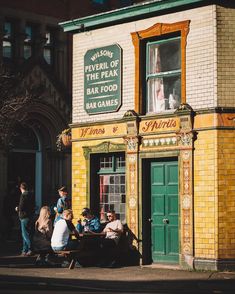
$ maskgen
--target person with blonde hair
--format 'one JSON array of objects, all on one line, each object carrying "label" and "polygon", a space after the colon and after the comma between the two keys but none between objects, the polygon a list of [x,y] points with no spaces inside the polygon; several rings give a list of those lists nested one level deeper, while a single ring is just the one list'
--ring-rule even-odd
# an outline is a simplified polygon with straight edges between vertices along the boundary
[{"label": "person with blonde hair", "polygon": [[52,251],[50,243],[51,243],[51,238],[53,230],[53,224],[52,224],[50,208],[48,206],[44,206],[40,209],[40,213],[38,218],[36,222],[35,223],[35,230],[33,240],[34,247],[34,251],[38,251],[41,252],[38,257],[36,261],[37,264],[46,264],[50,263],[49,258],[48,260],[49,256],[48,252]]}]

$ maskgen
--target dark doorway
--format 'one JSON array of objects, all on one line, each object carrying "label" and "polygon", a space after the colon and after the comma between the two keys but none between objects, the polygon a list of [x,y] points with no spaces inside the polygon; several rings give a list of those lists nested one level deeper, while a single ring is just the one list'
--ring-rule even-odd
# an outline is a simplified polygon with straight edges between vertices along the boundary
[{"label": "dark doorway", "polygon": [[34,190],[35,184],[35,153],[14,152],[10,152],[9,154],[8,161],[8,182],[13,183],[21,182],[23,181],[27,183],[30,189],[30,190]]}]

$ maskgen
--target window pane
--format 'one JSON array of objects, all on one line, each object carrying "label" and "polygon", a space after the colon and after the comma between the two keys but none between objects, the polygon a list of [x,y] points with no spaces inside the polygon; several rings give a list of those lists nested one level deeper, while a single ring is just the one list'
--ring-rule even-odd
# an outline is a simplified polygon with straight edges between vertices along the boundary
[{"label": "window pane", "polygon": [[11,42],[7,41],[3,41],[3,57],[7,58],[11,58],[12,56],[12,47]]},{"label": "window pane", "polygon": [[91,1],[95,4],[98,4],[103,5],[105,1],[106,0],[93,0]]},{"label": "window pane", "polygon": [[31,26],[27,25],[25,28],[25,32],[26,36],[25,37],[25,41],[31,41],[32,39],[32,37],[33,31]]},{"label": "window pane", "polygon": [[116,158],[116,168],[118,169],[126,167],[125,166],[125,156],[123,155],[119,156]]},{"label": "window pane", "polygon": [[101,157],[100,162],[100,168],[103,169],[109,169],[113,168],[113,164],[112,157],[110,156],[108,157]]},{"label": "window pane", "polygon": [[169,109],[175,109],[180,105],[181,91],[181,79],[179,75],[177,76],[169,76],[162,78],[155,78],[149,79],[148,84],[148,107],[147,111],[150,112],[160,112]]},{"label": "window pane", "polygon": [[[100,219],[103,221],[107,221],[106,218],[106,214],[110,209],[115,210],[116,213],[120,220],[124,222],[126,221],[125,216],[125,208],[126,204],[125,191],[125,185],[120,185],[121,179],[124,179],[124,183],[125,181],[125,175],[121,174],[111,174],[109,175],[100,175]],[[108,188],[104,188],[108,186],[110,187]]]},{"label": "window pane", "polygon": [[153,44],[149,45],[149,74],[153,74],[158,73],[171,71],[175,70],[179,70],[181,67],[180,41],[179,39],[178,39],[176,40],[170,40],[167,42],[157,44]]},{"label": "window pane", "polygon": [[24,58],[26,59],[30,58],[32,54],[32,50],[31,45],[26,45],[25,43],[24,48]]},{"label": "window pane", "polygon": [[4,25],[4,38],[8,38],[12,36],[12,24],[9,22],[5,22]]},{"label": "window pane", "polygon": [[49,48],[44,48],[43,53],[44,58],[48,64],[51,64],[51,49]]},{"label": "window pane", "polygon": [[46,37],[45,35],[46,39],[46,45],[50,45],[52,43],[51,40],[51,34],[48,30],[48,32],[46,32]]}]

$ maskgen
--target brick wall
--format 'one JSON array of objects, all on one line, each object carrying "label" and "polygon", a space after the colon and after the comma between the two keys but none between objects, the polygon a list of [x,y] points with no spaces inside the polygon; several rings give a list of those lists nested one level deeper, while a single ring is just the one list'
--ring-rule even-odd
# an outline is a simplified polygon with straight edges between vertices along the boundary
[{"label": "brick wall", "polygon": [[235,101],[234,97],[235,93],[235,40],[235,33],[234,35],[235,27],[235,9],[224,8],[219,6],[217,8],[217,21],[218,43],[218,97],[218,106],[235,107]]},{"label": "brick wall", "polygon": [[213,131],[212,130],[199,132],[195,145],[194,168],[194,206],[195,228],[195,257],[200,258],[234,258],[235,254],[235,173],[234,169],[235,161],[235,139],[233,130]]},{"label": "brick wall", "polygon": [[219,237],[218,235],[219,243],[219,250],[218,254],[219,258],[234,258],[235,254],[235,168],[234,170],[235,162],[235,141],[234,130],[223,130],[218,132],[218,219]]},{"label": "brick wall", "polygon": [[[134,48],[130,34],[132,32],[143,30],[157,23],[172,23],[185,20],[190,20],[190,30],[188,36],[186,55],[186,73],[187,77],[186,84],[186,96],[187,102],[195,109],[206,108],[215,106],[217,101],[216,90],[216,18],[216,11],[215,6],[207,6],[203,7],[156,17],[118,25],[86,32],[74,35],[73,68],[73,122],[95,121],[106,119],[120,118],[129,109],[134,109],[134,83],[135,79]],[[87,50],[112,44],[117,43],[123,48],[123,102],[122,106],[118,112],[109,114],[89,116],[84,110],[83,103],[83,71],[84,55]]]},{"label": "brick wall", "polygon": [[198,133],[197,139],[195,142],[194,165],[194,212],[195,244],[195,257],[200,258],[217,258],[218,252],[218,213],[217,208],[218,204],[217,181],[218,176],[217,171],[218,166],[217,159],[217,131],[211,131],[202,131]]}]

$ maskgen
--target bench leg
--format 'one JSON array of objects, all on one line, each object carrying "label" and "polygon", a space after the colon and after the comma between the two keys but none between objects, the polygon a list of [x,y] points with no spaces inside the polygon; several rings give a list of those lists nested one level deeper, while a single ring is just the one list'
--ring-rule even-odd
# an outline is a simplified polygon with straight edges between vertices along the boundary
[{"label": "bench leg", "polygon": [[69,266],[69,269],[74,269],[75,263],[75,259],[72,259]]}]

